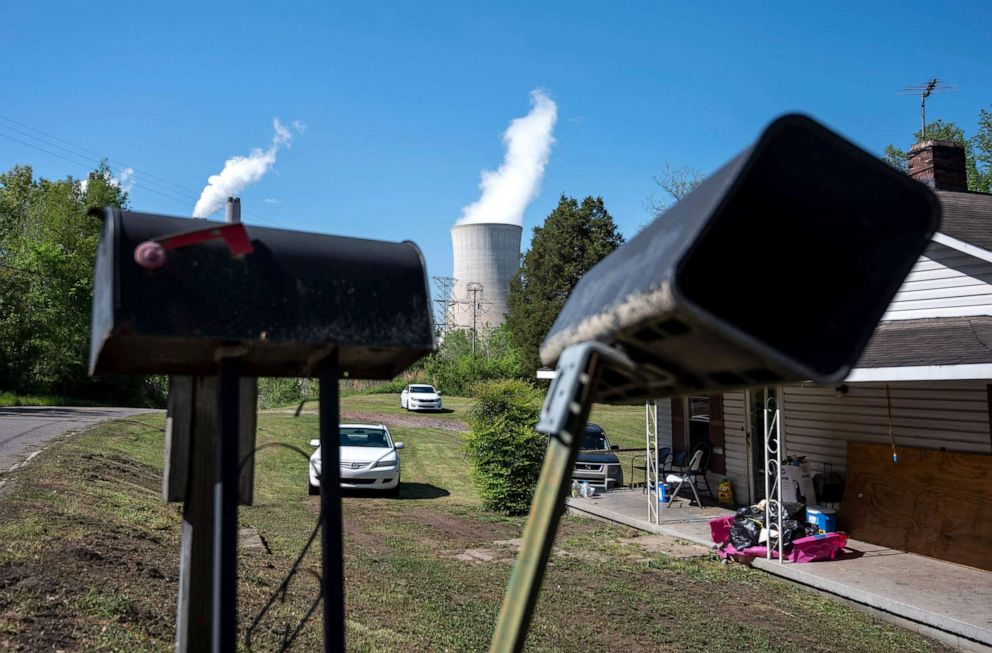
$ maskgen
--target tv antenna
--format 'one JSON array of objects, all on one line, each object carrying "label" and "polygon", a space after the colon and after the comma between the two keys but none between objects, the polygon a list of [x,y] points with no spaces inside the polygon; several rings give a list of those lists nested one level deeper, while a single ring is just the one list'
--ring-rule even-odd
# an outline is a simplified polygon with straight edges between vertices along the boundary
[{"label": "tv antenna", "polygon": [[938,93],[954,92],[958,90],[958,86],[945,83],[937,78],[933,78],[924,84],[904,87],[903,91],[899,92],[900,95],[920,95],[921,99],[921,117],[922,121],[921,140],[926,140],[926,100],[931,94]]}]

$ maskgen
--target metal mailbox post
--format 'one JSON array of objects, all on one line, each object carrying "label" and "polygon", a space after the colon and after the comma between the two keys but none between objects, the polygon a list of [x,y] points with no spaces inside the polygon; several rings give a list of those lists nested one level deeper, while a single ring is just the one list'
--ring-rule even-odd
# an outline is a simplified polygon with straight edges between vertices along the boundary
[{"label": "metal mailbox post", "polygon": [[217,376],[216,469],[213,482],[214,530],[211,650],[227,652],[236,650],[236,568],[239,465],[239,384],[242,376],[318,377],[320,381],[320,436],[325,458],[321,470],[322,572],[325,651],[344,651],[344,615],[341,511],[338,450],[338,379],[342,376],[388,380],[435,347],[424,263],[418,248],[411,243],[390,243],[218,223],[108,209],[100,215],[104,221],[95,267],[90,373],[157,374]]},{"label": "metal mailbox post", "polygon": [[[886,308],[939,225],[939,204],[931,191],[806,116],[788,114],[771,123],[753,145],[713,174],[688,196],[587,273],[574,290],[541,347],[542,362],[558,371],[546,398],[538,428],[551,438],[525,532],[524,542],[508,586],[491,650],[499,653],[522,650],[552,543],[591,402],[628,403],[692,393],[718,393],[737,388],[808,380],[824,383],[840,382],[857,361]],[[772,297],[761,296],[770,287]]]}]

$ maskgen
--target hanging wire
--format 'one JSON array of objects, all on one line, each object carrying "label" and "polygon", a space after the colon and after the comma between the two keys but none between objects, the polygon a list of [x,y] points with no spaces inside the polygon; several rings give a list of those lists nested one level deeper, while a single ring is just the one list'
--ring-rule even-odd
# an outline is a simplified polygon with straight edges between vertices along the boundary
[{"label": "hanging wire", "polygon": [[891,397],[889,383],[885,385],[886,392],[887,407],[888,419],[888,433],[891,447],[893,463],[898,463],[898,455],[894,435]]},{"label": "hanging wire", "polygon": [[[281,603],[285,603],[289,585],[300,571],[300,566],[317,537],[323,522],[318,518],[305,544],[283,579],[270,596],[263,608],[256,614],[246,632],[244,642],[246,649],[251,650],[255,631],[273,607],[277,600]],[[278,651],[287,651],[323,600],[323,584],[321,576],[315,570],[304,570],[316,579],[321,590],[311,604],[306,612],[291,630],[287,624],[283,631],[282,642]],[[239,470],[252,460],[260,450],[272,448],[284,448],[299,454],[309,463],[309,455],[298,446],[280,442],[274,442],[255,447],[240,463]],[[259,428],[260,431],[274,435],[271,431]]]},{"label": "hanging wire", "polygon": [[[67,140],[0,114],[0,120],[10,124],[0,123],[0,127],[37,142],[29,142],[3,132],[0,135],[8,139],[46,154],[74,164],[91,172],[94,167],[93,158],[106,161],[131,172],[130,182],[136,187],[172,200],[186,206],[199,200],[200,193],[187,187],[175,183],[164,178],[131,166],[121,161],[104,156],[97,152],[75,144]],[[280,224],[253,212],[245,211],[244,215],[279,229]],[[54,152],[50,148],[54,148],[70,155],[75,158]],[[37,145],[41,143],[44,147]]]}]

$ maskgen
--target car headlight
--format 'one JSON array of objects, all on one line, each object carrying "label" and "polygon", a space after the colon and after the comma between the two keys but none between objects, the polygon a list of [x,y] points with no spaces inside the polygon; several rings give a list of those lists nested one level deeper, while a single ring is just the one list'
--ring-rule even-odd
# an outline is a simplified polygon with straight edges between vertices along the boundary
[{"label": "car headlight", "polygon": [[384,468],[393,467],[397,464],[395,460],[379,460],[374,465],[375,468],[386,467]]}]

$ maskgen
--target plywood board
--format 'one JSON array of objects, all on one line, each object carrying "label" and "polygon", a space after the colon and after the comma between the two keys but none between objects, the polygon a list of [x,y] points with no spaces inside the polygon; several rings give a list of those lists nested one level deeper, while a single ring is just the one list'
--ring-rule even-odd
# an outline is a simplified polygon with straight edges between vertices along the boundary
[{"label": "plywood board", "polygon": [[839,527],[855,539],[992,571],[992,456],[898,446],[898,462],[893,462],[890,445],[849,442],[847,453],[847,482],[838,517]]}]

